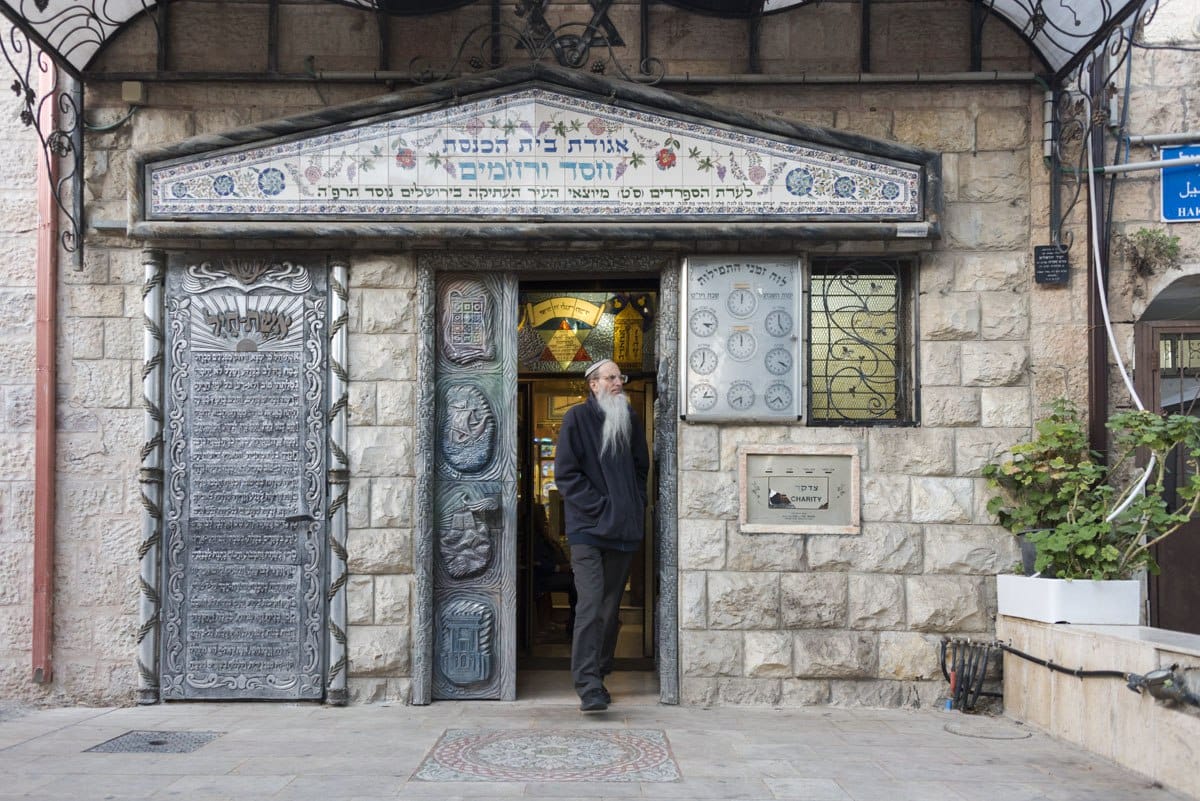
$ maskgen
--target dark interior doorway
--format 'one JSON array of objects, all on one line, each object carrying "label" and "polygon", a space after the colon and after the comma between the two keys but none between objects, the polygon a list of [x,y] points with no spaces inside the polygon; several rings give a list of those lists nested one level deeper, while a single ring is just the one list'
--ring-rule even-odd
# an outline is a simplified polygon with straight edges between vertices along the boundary
[{"label": "dark interior doorway", "polygon": [[[1167,414],[1200,415],[1200,322],[1142,321],[1135,328],[1139,392],[1147,408]],[[1154,554],[1161,570],[1160,574],[1150,576],[1148,589],[1150,626],[1200,635],[1200,519],[1194,519],[1182,529],[1154,547]],[[1187,480],[1187,461],[1178,454],[1173,454],[1173,462],[1168,467],[1168,481],[1175,487]],[[1172,485],[1168,487],[1168,501],[1174,505]]]},{"label": "dark interior doorway", "polygon": [[[561,499],[554,484],[554,457],[561,419],[568,408],[585,400],[588,389],[580,374],[521,372],[518,382],[518,417],[517,426],[518,490],[517,553],[518,579],[518,670],[570,670],[573,582],[569,562],[569,546],[563,524]],[[617,670],[655,670],[655,647],[656,569],[652,534],[656,478],[652,466],[648,496],[652,502],[646,513],[647,538],[636,556],[623,600],[615,666]],[[624,390],[645,427],[647,441],[653,451],[655,376],[650,372],[623,365],[630,378]],[[521,283],[521,296],[528,291],[542,298],[547,291],[566,299],[575,294],[594,301],[597,291],[608,292],[607,283],[585,282]],[[635,280],[623,280],[617,292],[657,290],[657,282]]]}]

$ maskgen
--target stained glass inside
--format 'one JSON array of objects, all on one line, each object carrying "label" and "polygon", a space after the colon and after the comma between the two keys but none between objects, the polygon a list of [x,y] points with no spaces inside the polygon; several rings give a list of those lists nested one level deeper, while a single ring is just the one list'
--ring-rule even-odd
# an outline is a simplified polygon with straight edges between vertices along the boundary
[{"label": "stained glass inside", "polygon": [[655,338],[656,292],[638,289],[626,291],[523,291],[519,294],[518,341],[519,370],[523,373],[556,374],[578,374],[597,359],[612,358],[626,373],[654,372],[656,363]]}]

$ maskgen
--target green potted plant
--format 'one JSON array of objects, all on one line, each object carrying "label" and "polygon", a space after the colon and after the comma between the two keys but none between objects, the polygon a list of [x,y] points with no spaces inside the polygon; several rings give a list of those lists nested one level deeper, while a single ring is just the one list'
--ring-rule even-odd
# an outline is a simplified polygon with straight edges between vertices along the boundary
[{"label": "green potted plant", "polygon": [[[1158,573],[1152,547],[1187,523],[1200,507],[1200,419],[1185,415],[1161,415],[1146,411],[1124,411],[1112,415],[1106,423],[1111,433],[1109,464],[1088,446],[1085,426],[1075,405],[1060,399],[1051,405],[1049,414],[1036,423],[1032,440],[1012,447],[1010,459],[985,466],[983,473],[995,493],[987,506],[1002,526],[1025,537],[1034,550],[1033,581],[1022,576],[998,576],[997,590],[1001,613],[1054,621],[1140,623],[1141,589],[1137,576],[1143,571]],[[1173,499],[1169,497],[1168,471],[1177,448],[1186,465]],[[1118,618],[1104,619],[1110,594],[1120,597],[1112,603],[1127,605]],[[1077,595],[1081,608],[1063,606]],[[1148,467],[1136,468],[1135,460]]]}]

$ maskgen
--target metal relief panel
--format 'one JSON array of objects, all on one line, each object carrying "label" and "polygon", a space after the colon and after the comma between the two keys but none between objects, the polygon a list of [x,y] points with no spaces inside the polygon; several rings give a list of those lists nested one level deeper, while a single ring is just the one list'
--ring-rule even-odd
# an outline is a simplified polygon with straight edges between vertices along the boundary
[{"label": "metal relief panel", "polygon": [[325,271],[264,257],[196,263],[179,258],[167,272],[168,345],[166,530],[162,675],[162,698],[320,698],[323,693],[324,604],[326,529],[326,321]]},{"label": "metal relief panel", "polygon": [[515,428],[515,281],[502,275],[464,276],[442,275],[437,282],[437,315],[435,449],[432,568],[434,590],[432,696],[437,699],[508,698],[515,694],[515,454],[512,445]]}]

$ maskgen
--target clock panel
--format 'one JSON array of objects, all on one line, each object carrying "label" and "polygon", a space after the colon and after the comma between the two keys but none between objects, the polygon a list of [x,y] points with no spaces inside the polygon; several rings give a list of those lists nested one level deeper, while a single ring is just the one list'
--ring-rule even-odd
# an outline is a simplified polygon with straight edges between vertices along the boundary
[{"label": "clock panel", "polygon": [[797,257],[764,257],[717,256],[689,258],[684,268],[684,295],[681,306],[685,354],[680,363],[684,392],[680,393],[682,416],[698,420],[796,419],[802,416],[802,370],[801,305],[803,298],[800,263]]}]

